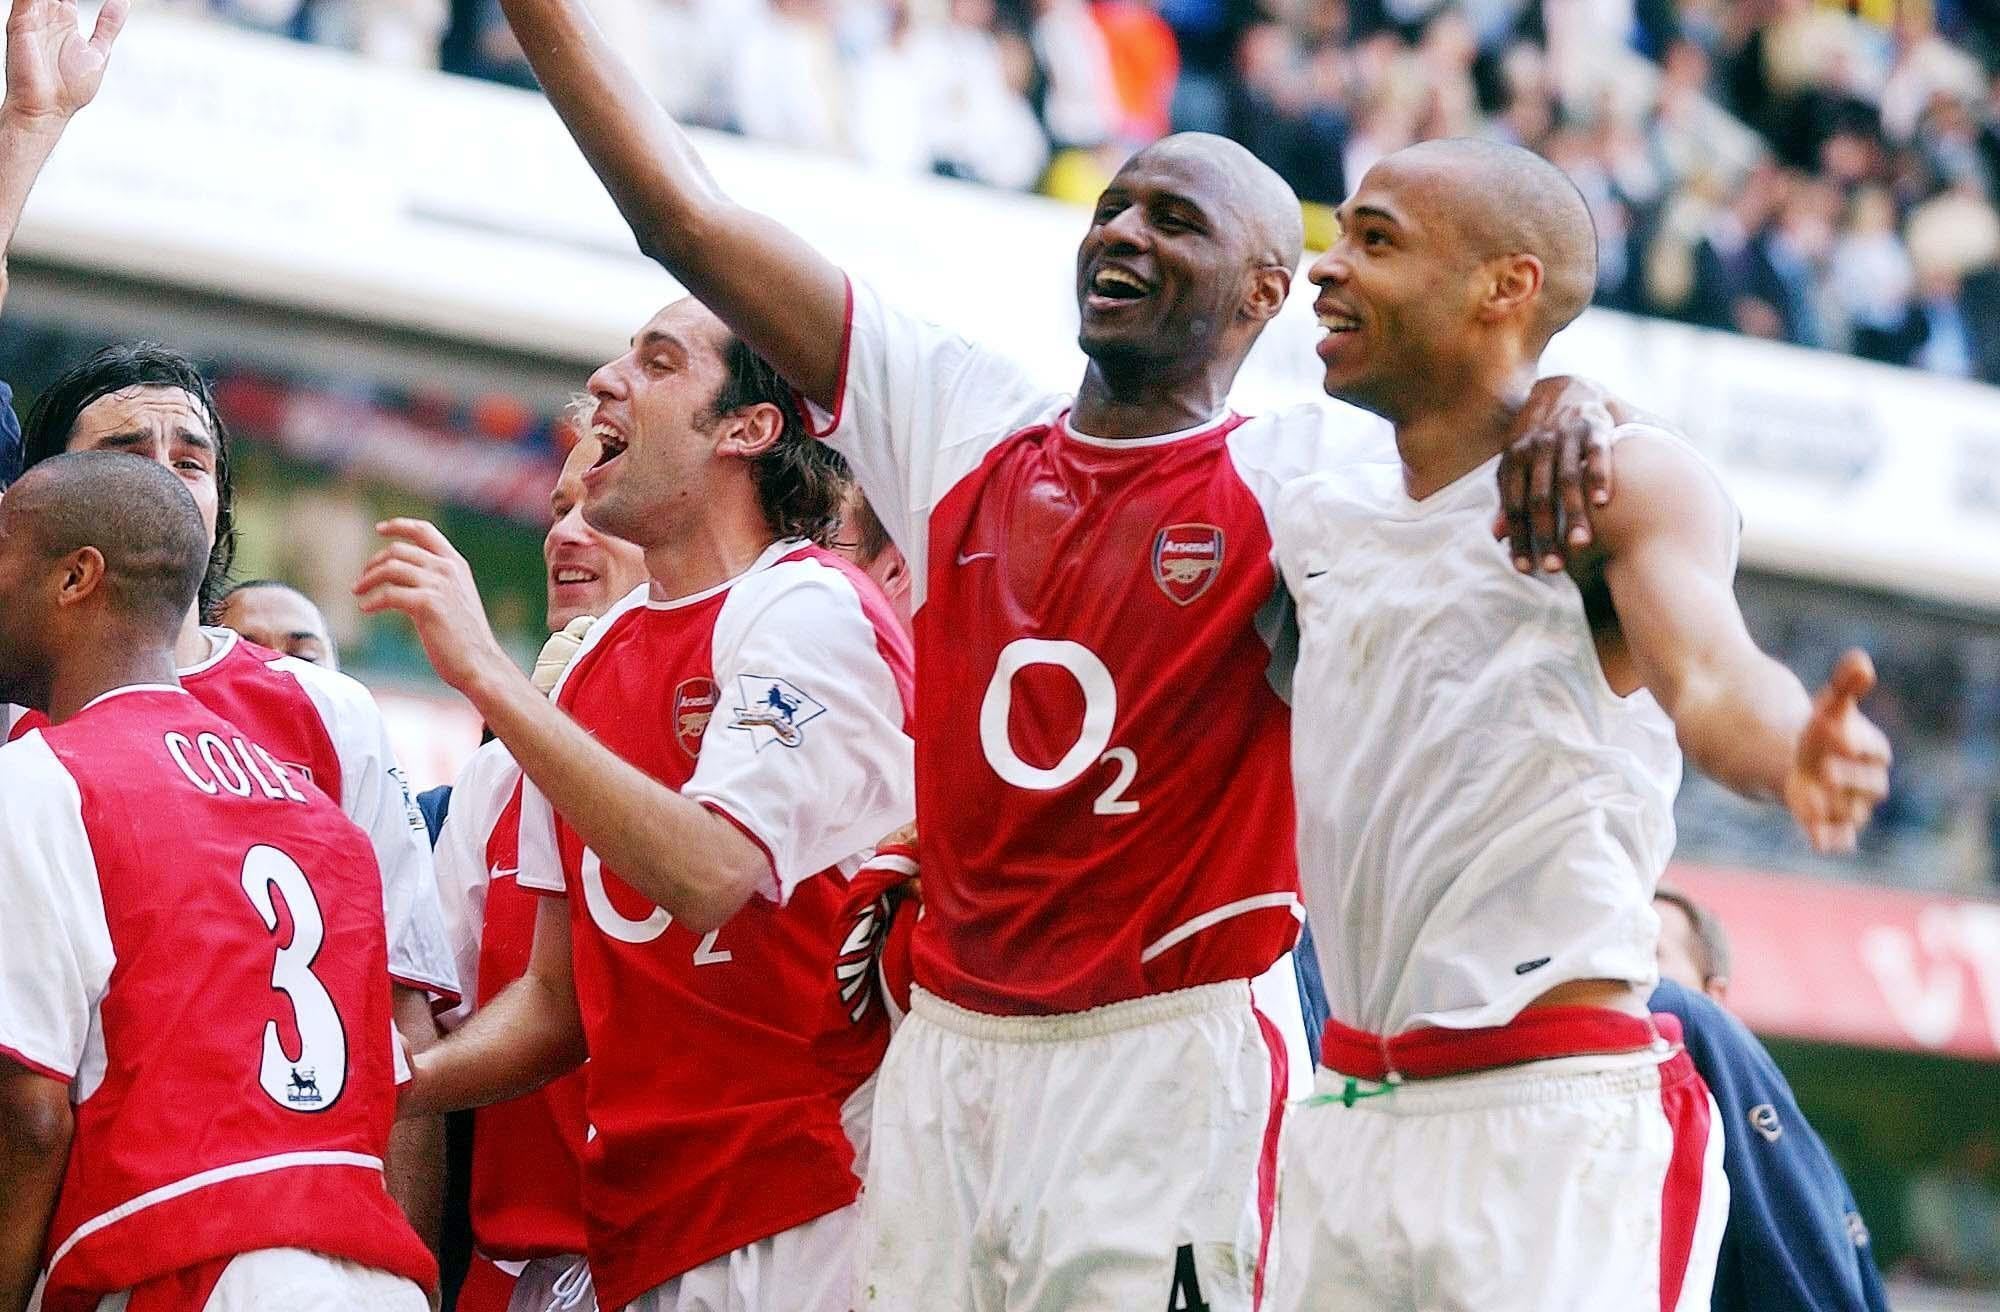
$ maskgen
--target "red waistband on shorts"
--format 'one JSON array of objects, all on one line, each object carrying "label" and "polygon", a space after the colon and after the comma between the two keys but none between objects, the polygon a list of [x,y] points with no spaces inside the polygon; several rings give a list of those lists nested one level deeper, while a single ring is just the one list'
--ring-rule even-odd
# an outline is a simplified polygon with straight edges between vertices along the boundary
[{"label": "red waistband on shorts", "polygon": [[1602,1008],[1554,1006],[1528,1009],[1503,1026],[1475,1029],[1423,1028],[1393,1036],[1370,1034],[1329,1019],[1323,1030],[1321,1063],[1337,1073],[1375,1081],[1387,1080],[1392,1073],[1401,1078],[1439,1078],[1564,1057],[1612,1054],[1646,1049],[1660,1036],[1651,1019]]}]

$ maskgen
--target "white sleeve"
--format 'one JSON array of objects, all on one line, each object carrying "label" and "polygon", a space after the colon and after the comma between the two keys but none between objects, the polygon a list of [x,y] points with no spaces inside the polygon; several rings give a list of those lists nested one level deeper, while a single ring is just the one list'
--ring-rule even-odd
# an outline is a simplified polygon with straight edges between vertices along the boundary
[{"label": "white sleeve", "polygon": [[905,698],[891,656],[908,672],[901,635],[878,632],[866,616],[851,583],[835,569],[807,560],[781,563],[735,585],[718,618],[714,639],[714,674],[722,699],[704,734],[695,772],[681,792],[728,817],[767,852],[774,873],[761,892],[780,903],[805,879],[865,850],[914,817],[913,748],[906,730]]},{"label": "white sleeve", "polygon": [[493,873],[487,862],[488,845],[521,774],[503,745],[496,740],[480,746],[453,783],[450,807],[433,854],[441,910],[461,995],[457,1005],[437,1016],[440,1025],[448,1031],[467,1021],[477,1008],[478,972],[488,889]]},{"label": "white sleeve", "polygon": [[1059,410],[1062,401],[1040,389],[1016,363],[947,330],[904,313],[883,302],[867,284],[850,278],[840,389],[831,412],[810,406],[811,429],[846,459],[882,523],[910,563],[918,585],[925,578],[928,516],[934,503],[1005,437]]},{"label": "white sleeve", "polygon": [[368,834],[377,858],[383,885],[390,974],[395,982],[455,1003],[460,993],[442,915],[426,827],[397,763],[380,709],[364,687],[349,677],[287,656],[271,663],[296,677],[318,709],[341,763],[341,809]]},{"label": "white sleeve", "polygon": [[0,750],[0,1054],[40,1074],[67,1082],[75,1077],[84,1058],[97,1003],[107,987],[115,961],[92,850],[83,821],[80,794],[69,775],[36,731]]}]

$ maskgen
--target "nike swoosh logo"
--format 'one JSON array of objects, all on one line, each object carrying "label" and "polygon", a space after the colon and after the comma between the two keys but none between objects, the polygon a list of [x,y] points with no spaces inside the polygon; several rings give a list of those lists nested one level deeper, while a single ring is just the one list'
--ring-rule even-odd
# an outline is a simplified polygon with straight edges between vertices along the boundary
[{"label": "nike swoosh logo", "polygon": [[1307,579],[1313,579],[1325,575],[1328,571],[1324,569],[1313,571],[1307,571],[1304,576]]},{"label": "nike swoosh logo", "polygon": [[990,550],[985,552],[965,553],[957,554],[956,563],[961,566],[980,560],[994,559],[996,554]]},{"label": "nike swoosh logo", "polygon": [[492,867],[489,872],[489,879],[497,879],[518,878],[518,867]]}]

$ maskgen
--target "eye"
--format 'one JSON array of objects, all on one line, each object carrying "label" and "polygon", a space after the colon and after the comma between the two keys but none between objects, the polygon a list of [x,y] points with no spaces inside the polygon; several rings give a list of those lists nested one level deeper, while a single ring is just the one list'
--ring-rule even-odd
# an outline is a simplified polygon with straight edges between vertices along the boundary
[{"label": "eye", "polygon": [[1104,201],[1099,204],[1093,216],[1093,224],[1100,226],[1113,220],[1125,207],[1124,202],[1110,201]]},{"label": "eye", "polygon": [[1371,227],[1363,229],[1360,235],[1362,244],[1366,247],[1373,248],[1385,247],[1392,244],[1389,234],[1380,228]]},{"label": "eye", "polygon": [[174,467],[180,470],[201,473],[209,473],[207,463],[198,458],[190,456],[178,457],[174,462]]}]

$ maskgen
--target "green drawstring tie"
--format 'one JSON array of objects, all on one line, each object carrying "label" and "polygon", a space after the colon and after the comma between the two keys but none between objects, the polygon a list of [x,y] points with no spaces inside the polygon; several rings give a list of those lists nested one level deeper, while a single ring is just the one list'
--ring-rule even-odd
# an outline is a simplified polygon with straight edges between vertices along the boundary
[{"label": "green drawstring tie", "polygon": [[1387,1081],[1373,1088],[1363,1089],[1361,1080],[1355,1077],[1346,1077],[1344,1088],[1340,1092],[1317,1095],[1306,1099],[1304,1105],[1309,1107],[1339,1103],[1350,1109],[1360,1100],[1392,1094],[1400,1083],[1400,1077],[1392,1072]]}]

